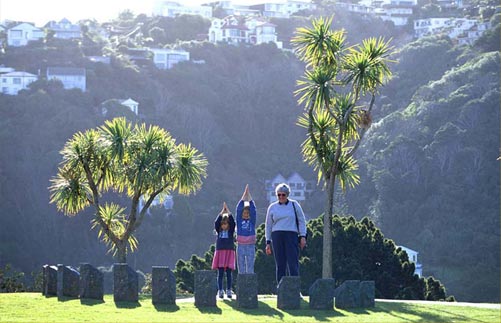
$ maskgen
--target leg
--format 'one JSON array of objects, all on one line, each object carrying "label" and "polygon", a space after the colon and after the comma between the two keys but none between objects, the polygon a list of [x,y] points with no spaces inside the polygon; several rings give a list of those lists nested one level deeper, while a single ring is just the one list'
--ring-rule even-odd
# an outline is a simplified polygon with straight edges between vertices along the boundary
[{"label": "leg", "polygon": [[246,273],[245,258],[245,245],[238,244],[237,247],[237,264],[239,273]]},{"label": "leg", "polygon": [[299,245],[297,233],[293,232],[285,232],[285,244],[287,263],[287,268],[288,266],[290,276],[299,276]]},{"label": "leg", "polygon": [[218,268],[218,279],[217,277],[218,290],[221,291],[223,290],[223,280],[224,268],[220,268],[222,267]]},{"label": "leg", "polygon": [[232,286],[232,270],[230,268],[226,268],[226,274],[227,286],[227,290],[231,290]]},{"label": "leg", "polygon": [[272,232],[272,240],[273,254],[275,259],[276,267],[276,276],[277,284],[279,284],[281,279],[285,274],[287,265],[286,260],[286,253],[283,234],[284,232],[280,231]]},{"label": "leg", "polygon": [[249,250],[248,248],[249,254],[248,252],[247,267],[247,272],[250,273],[254,273],[255,252],[255,245],[253,244],[248,246]]}]

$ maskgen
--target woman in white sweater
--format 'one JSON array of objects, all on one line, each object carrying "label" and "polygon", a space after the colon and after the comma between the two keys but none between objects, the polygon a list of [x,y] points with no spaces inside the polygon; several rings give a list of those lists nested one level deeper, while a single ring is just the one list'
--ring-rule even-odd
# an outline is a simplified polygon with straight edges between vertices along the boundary
[{"label": "woman in white sweater", "polygon": [[306,245],[306,222],[304,214],[300,204],[296,201],[288,198],[291,190],[287,184],[283,183],[277,186],[275,190],[278,200],[270,204],[267,211],[265,226],[266,248],[266,254],[270,255],[273,251],[276,267],[276,276],[277,284],[280,283],[281,278],[287,274],[287,268],[289,276],[299,276],[299,248],[303,249]]}]

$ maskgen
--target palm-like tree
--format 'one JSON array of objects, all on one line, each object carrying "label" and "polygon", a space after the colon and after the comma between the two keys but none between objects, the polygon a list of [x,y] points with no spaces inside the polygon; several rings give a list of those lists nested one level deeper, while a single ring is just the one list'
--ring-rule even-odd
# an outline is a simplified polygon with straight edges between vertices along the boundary
[{"label": "palm-like tree", "polygon": [[343,191],[348,187],[353,187],[360,182],[356,171],[358,167],[353,156],[370,124],[370,113],[373,107],[378,90],[392,76],[388,66],[393,49],[388,42],[383,39],[370,38],[355,46],[346,48],[344,31],[331,31],[332,18],[320,18],[313,20],[311,28],[298,28],[292,42],[298,57],[306,63],[304,78],[297,81],[299,89],[295,91],[299,103],[304,106],[305,112],[298,120],[298,125],[307,129],[307,137],[302,146],[303,158],[318,171],[318,181],[323,181],[327,194],[324,217],[322,278],[332,278],[332,236],[331,232],[334,195],[337,179]]},{"label": "palm-like tree", "polygon": [[[133,126],[123,118],[117,118],[98,128],[75,134],[65,145],[61,152],[63,159],[57,174],[50,182],[51,202],[67,215],[74,215],[91,205],[96,209],[91,225],[99,229],[98,234],[99,238],[108,245],[119,262],[125,263],[127,252],[137,249],[137,241],[133,234],[143,220],[148,208],[156,197],[161,197],[176,191],[182,194],[191,194],[200,188],[205,177],[208,163],[205,157],[190,145],[177,144],[168,132],[156,126],[137,125]],[[126,195],[132,201],[128,210],[114,203],[101,203],[102,194],[111,191]],[[141,198],[146,202],[139,208]]]}]

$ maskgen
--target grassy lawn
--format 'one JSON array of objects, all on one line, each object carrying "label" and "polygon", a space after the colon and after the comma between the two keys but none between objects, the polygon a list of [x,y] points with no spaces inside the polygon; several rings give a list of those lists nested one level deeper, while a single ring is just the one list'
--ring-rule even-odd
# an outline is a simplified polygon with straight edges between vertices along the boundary
[{"label": "grassy lawn", "polygon": [[104,302],[74,299],[58,301],[56,297],[46,298],[38,293],[14,293],[12,294],[0,294],[0,322],[98,322],[102,323],[109,322],[242,322],[250,323],[255,322],[352,322],[366,323],[375,322],[500,322],[500,310],[475,307],[455,306],[434,303],[430,304],[397,302],[376,302],[376,307],[367,309],[342,310],[338,309],[327,311],[309,310],[307,300],[302,301],[300,310],[279,310],[276,306],[276,298],[259,296],[259,305],[257,309],[237,309],[235,300],[218,300],[216,308],[199,308],[195,307],[193,300],[177,300],[176,305],[164,306],[153,306],[150,297],[141,297],[139,303],[114,303],[112,295],[105,295]]}]

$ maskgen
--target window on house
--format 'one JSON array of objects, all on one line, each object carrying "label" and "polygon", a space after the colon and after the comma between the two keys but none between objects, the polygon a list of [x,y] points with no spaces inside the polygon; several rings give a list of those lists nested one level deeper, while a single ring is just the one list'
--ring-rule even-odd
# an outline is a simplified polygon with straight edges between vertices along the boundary
[{"label": "window on house", "polygon": [[13,84],[21,84],[21,78],[13,78]]},{"label": "window on house", "polygon": [[21,38],[22,36],[22,30],[11,30],[10,32],[10,36],[13,38]]}]

